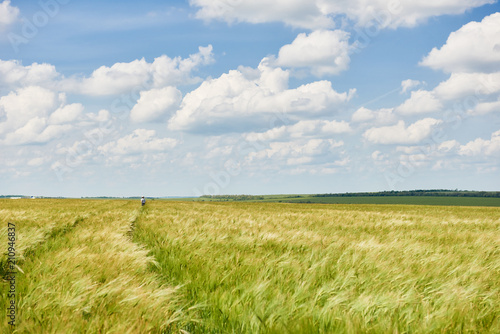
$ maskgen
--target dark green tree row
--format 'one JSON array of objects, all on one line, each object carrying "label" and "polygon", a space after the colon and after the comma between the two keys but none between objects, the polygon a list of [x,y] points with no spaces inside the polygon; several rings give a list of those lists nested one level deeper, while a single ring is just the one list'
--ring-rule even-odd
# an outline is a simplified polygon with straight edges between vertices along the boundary
[{"label": "dark green tree row", "polygon": [[486,191],[473,191],[451,190],[437,189],[435,190],[420,190],[398,191],[369,192],[349,193],[340,193],[320,194],[312,195],[312,197],[356,197],[361,196],[365,197],[376,196],[439,196],[462,197],[489,197],[500,198],[500,192]]}]

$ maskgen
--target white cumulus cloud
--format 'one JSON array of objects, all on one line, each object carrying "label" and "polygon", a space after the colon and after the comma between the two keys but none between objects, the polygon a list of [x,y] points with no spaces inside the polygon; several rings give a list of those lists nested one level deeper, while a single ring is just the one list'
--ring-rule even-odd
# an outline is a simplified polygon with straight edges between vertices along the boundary
[{"label": "white cumulus cloud", "polygon": [[412,89],[421,85],[422,83],[422,82],[417,80],[407,79],[408,80],[403,80],[401,83],[401,93],[405,93],[412,90]]},{"label": "white cumulus cloud", "polygon": [[405,122],[400,120],[396,125],[367,129],[363,135],[364,138],[369,141],[378,144],[415,144],[420,142],[429,136],[434,128],[443,121],[431,118],[425,118],[414,123],[406,127]]},{"label": "white cumulus cloud", "polygon": [[500,13],[496,13],[486,17],[480,22],[470,22],[458,30],[450,34],[446,43],[440,49],[434,48],[421,62],[422,65],[448,72],[482,72],[487,73],[497,71],[500,66]]},{"label": "white cumulus cloud", "polygon": [[486,140],[481,138],[476,139],[467,143],[467,144],[460,146],[459,151],[459,155],[470,156],[495,156],[500,157],[500,130],[493,133],[490,140]]},{"label": "white cumulus cloud", "polygon": [[136,104],[132,109],[130,113],[130,117],[133,122],[149,122],[161,119],[177,108],[182,100],[182,94],[176,87],[168,86],[163,88],[153,89],[141,92],[140,97]]},{"label": "white cumulus cloud", "polygon": [[327,28],[335,26],[333,20],[324,13],[319,5],[316,1],[292,0],[277,0],[272,2],[261,0],[191,0],[190,4],[199,8],[195,17],[205,20],[221,20],[229,23],[238,22],[263,23],[268,22],[282,22],[291,26],[311,29],[312,28]]},{"label": "white cumulus cloud", "polygon": [[433,92],[428,91],[424,90],[420,90],[411,92],[411,97],[402,104],[396,108],[397,112],[404,115],[418,114],[439,111],[443,106],[439,99],[434,96]]},{"label": "white cumulus cloud", "polygon": [[331,113],[351,98],[355,90],[352,90],[348,93],[339,93],[334,90],[329,81],[318,81],[303,85],[293,89],[288,89],[289,72],[278,68],[273,68],[267,65],[267,59],[263,59],[257,70],[248,69],[232,70],[215,79],[206,80],[201,86],[185,96],[179,109],[169,122],[169,128],[175,130],[193,131],[238,132],[249,132],[255,127],[268,126],[272,118],[284,116],[292,119],[309,118],[327,111]]},{"label": "white cumulus cloud", "polygon": [[72,128],[71,122],[77,118],[81,113],[84,107],[80,104],[65,104],[65,94],[57,94],[53,91],[37,86],[28,86],[9,93],[9,94],[0,98],[0,121],[0,137],[4,137],[2,142],[10,145],[32,143],[44,143],[58,137]]},{"label": "white cumulus cloud", "polygon": [[473,109],[469,110],[469,113],[476,115],[481,115],[489,113],[494,112],[500,113],[500,101],[495,101],[491,102],[486,102],[478,103]]},{"label": "white cumulus cloud", "polygon": [[195,16],[204,20],[221,20],[229,23],[240,22],[260,23],[271,22],[282,22],[290,26],[309,29],[318,29],[331,28],[335,26],[334,17],[346,17],[354,21],[357,25],[364,26],[376,25],[382,28],[412,27],[424,22],[431,17],[442,15],[459,14],[464,13],[466,10],[495,2],[495,0],[427,0],[423,1],[405,0],[381,0],[377,1],[365,0],[344,0],[336,1],[314,0],[278,0],[271,2],[263,0],[191,0],[190,5],[199,8]]},{"label": "white cumulus cloud", "polygon": [[330,121],[326,120],[304,120],[296,123],[297,124],[278,127],[274,128],[262,133],[252,132],[246,135],[245,138],[250,141],[260,141],[258,142],[273,141],[278,139],[293,138],[316,137],[328,137],[337,134],[350,133],[352,130],[348,122],[334,120]]},{"label": "white cumulus cloud", "polygon": [[304,33],[299,34],[294,41],[290,44],[285,45],[280,49],[276,64],[280,66],[292,68],[308,68],[313,75],[320,77],[326,75],[335,75],[348,69],[350,61],[350,55],[349,57],[350,47],[348,42],[349,38],[349,33],[339,30],[332,31],[324,30],[317,30],[308,35]]},{"label": "white cumulus cloud", "polygon": [[246,158],[248,162],[251,162],[265,160],[270,160],[274,162],[282,162],[288,165],[292,165],[307,164],[321,161],[328,157],[328,155],[338,148],[343,146],[345,142],[328,139],[310,139],[308,140],[297,140],[286,142],[273,142],[269,143],[269,147],[259,151],[250,153]]},{"label": "white cumulus cloud", "polygon": [[384,124],[393,123],[396,119],[393,109],[389,108],[384,108],[376,110],[372,110],[364,107],[361,107],[355,111],[351,117],[351,121],[355,123],[359,123],[368,122],[378,124]]},{"label": "white cumulus cloud", "polygon": [[123,93],[132,91],[143,90],[147,88],[160,88],[168,86],[191,84],[202,80],[192,76],[192,72],[199,66],[213,62],[212,45],[205,47],[199,47],[199,52],[184,59],[180,57],[171,58],[165,55],[155,58],[152,63],[148,63],[144,58],[126,63],[116,63],[110,67],[102,66],[94,71],[89,77],[79,78],[68,78],[61,83],[61,88],[77,93],[88,95],[110,95]]},{"label": "white cumulus cloud", "polygon": [[36,63],[27,66],[23,66],[21,62],[16,60],[12,60],[6,61],[0,60],[0,86],[3,86],[11,88],[34,85],[42,86],[46,86],[54,83],[54,80],[58,78],[60,75],[56,70],[55,66],[44,63],[40,64]]},{"label": "white cumulus cloud", "polygon": [[0,5],[0,31],[4,29],[7,26],[13,23],[18,19],[19,13],[19,9],[16,7],[11,6],[11,1],[9,0],[4,0]]},{"label": "white cumulus cloud", "polygon": [[106,155],[128,155],[145,153],[150,152],[161,152],[168,151],[177,146],[178,142],[176,139],[170,138],[156,138],[156,130],[136,129],[129,135],[122,137],[115,141],[107,143],[98,147],[99,152]]},{"label": "white cumulus cloud", "polygon": [[483,95],[491,95],[500,92],[500,72],[496,72],[492,73],[453,73],[448,80],[442,82],[432,91],[441,99],[448,100],[463,99],[470,97],[477,98]]},{"label": "white cumulus cloud", "polygon": [[76,103],[68,105],[65,105],[57,109],[50,115],[49,120],[49,124],[59,124],[70,123],[76,120],[82,113],[84,109],[83,105]]}]

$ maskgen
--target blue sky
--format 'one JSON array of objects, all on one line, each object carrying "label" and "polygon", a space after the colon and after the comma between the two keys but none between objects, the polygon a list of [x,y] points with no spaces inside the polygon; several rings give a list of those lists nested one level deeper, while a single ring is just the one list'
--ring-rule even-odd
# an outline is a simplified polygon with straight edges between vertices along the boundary
[{"label": "blue sky", "polygon": [[375,1],[277,0],[271,5],[263,0],[113,1],[40,0],[36,1],[0,0],[0,193],[54,196],[185,196],[211,194],[319,193],[441,188],[479,190],[500,190],[500,5],[494,0]]}]

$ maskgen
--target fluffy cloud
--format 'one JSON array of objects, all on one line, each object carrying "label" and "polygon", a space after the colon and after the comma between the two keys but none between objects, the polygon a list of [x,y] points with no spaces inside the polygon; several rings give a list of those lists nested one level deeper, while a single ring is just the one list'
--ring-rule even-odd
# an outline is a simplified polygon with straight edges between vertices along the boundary
[{"label": "fluffy cloud", "polygon": [[442,99],[446,100],[463,99],[467,97],[467,96],[479,98],[480,95],[488,95],[500,92],[500,72],[488,73],[490,74],[482,73],[453,73],[449,79],[439,84],[433,91],[435,95]]},{"label": "fluffy cloud", "polygon": [[326,75],[335,75],[343,71],[348,69],[350,61],[350,47],[348,42],[349,34],[340,30],[331,31],[323,30],[319,30],[313,32],[308,35],[304,33],[298,35],[292,43],[284,46],[280,49],[276,64],[279,66],[294,68],[310,68],[312,74],[320,77]]},{"label": "fluffy cloud", "polygon": [[376,162],[383,162],[389,159],[388,155],[382,153],[381,151],[377,150],[373,152],[372,151],[371,158]]},{"label": "fluffy cloud", "polygon": [[343,121],[311,120],[303,120],[293,125],[274,128],[262,133],[258,133],[254,132],[250,133],[245,136],[247,140],[252,141],[264,142],[266,141],[289,138],[301,138],[315,136],[313,137],[324,136],[330,136],[335,134],[350,133],[352,130],[348,122]]},{"label": "fluffy cloud", "polygon": [[84,107],[80,104],[74,103],[76,104],[64,105],[57,109],[50,115],[49,120],[49,124],[61,124],[70,123],[76,120],[83,113]]},{"label": "fluffy cloud", "polygon": [[154,89],[147,91],[140,92],[140,97],[136,104],[132,109],[130,115],[132,122],[148,122],[162,119],[164,116],[173,111],[178,107],[182,99],[182,95],[180,91],[174,87],[168,85],[166,88]]},{"label": "fluffy cloud", "polygon": [[12,145],[16,144],[37,143],[42,143],[47,142],[57,137],[70,130],[73,127],[69,123],[75,120],[82,112],[83,106],[79,104],[74,104],[66,105],[64,94],[57,94],[50,90],[41,87],[33,86],[29,86],[10,93],[0,99],[0,139],[3,135],[2,143]]},{"label": "fluffy cloud", "polygon": [[173,86],[200,82],[200,78],[192,77],[192,71],[201,65],[207,64],[213,62],[212,45],[205,47],[199,47],[199,52],[184,59],[179,57],[171,58],[165,55],[154,59],[153,63],[148,63],[144,58],[127,63],[116,63],[110,67],[103,66],[94,71],[89,78],[72,78],[64,80],[61,84],[61,88],[74,92],[89,95],[110,95],[139,90],[143,90],[150,87],[159,88],[171,85]]},{"label": "fluffy cloud", "polygon": [[483,72],[487,73],[497,71],[500,66],[500,13],[496,13],[486,17],[480,22],[470,22],[455,32],[451,33],[446,43],[439,49],[435,48],[422,60],[421,64],[435,69],[439,69],[448,72]]},{"label": "fluffy cloud", "polygon": [[52,84],[54,80],[60,76],[53,65],[33,63],[32,65],[24,66],[19,61],[15,60],[6,61],[0,60],[0,87],[3,86],[11,88],[34,85],[45,86],[48,84]]},{"label": "fluffy cloud", "polygon": [[247,162],[252,162],[256,160],[265,160],[269,159],[275,162],[282,161],[289,165],[310,164],[308,163],[318,162],[317,160],[323,160],[329,156],[327,155],[345,144],[341,141],[337,141],[330,139],[311,139],[306,141],[276,142],[272,142],[269,144],[269,148],[256,152],[251,152],[247,157]]},{"label": "fluffy cloud", "polygon": [[459,147],[460,146],[457,140],[449,140],[441,143],[438,147],[438,151],[443,153],[452,152],[456,151]]},{"label": "fluffy cloud", "polygon": [[[499,110],[500,90],[500,73],[498,69],[500,65],[500,12],[486,17],[480,22],[472,22],[465,25],[457,31],[451,33],[446,43],[439,49],[435,48],[421,61],[421,65],[443,70],[450,73],[450,77],[441,83],[431,91],[423,90],[411,91],[411,97],[394,110],[401,115],[413,115],[440,111],[455,112],[457,116],[461,113],[467,112],[472,115],[481,115]],[[402,92],[407,91],[421,83],[417,81],[406,80],[402,82]],[[370,115],[366,111],[356,116],[368,118]]]},{"label": "fluffy cloud", "polygon": [[411,92],[411,97],[408,99],[401,105],[396,108],[396,111],[401,114],[407,115],[434,112],[440,110],[443,106],[440,101],[436,98],[432,92],[423,90],[419,90]]},{"label": "fluffy cloud", "polygon": [[326,28],[334,26],[333,20],[324,13],[319,5],[316,1],[292,0],[277,0],[272,2],[261,0],[246,1],[242,0],[191,0],[190,4],[199,8],[196,14],[197,18],[205,20],[222,20],[229,23],[238,22],[263,23],[268,22],[283,22],[288,25],[296,27],[307,28]]},{"label": "fluffy cloud", "polygon": [[143,57],[141,60],[137,60],[127,63],[116,63],[110,67],[102,66],[93,72],[91,76],[82,80],[76,79],[69,79],[64,83],[71,91],[87,95],[108,95],[117,94],[128,91],[146,84],[150,79],[151,64],[147,63]]},{"label": "fluffy cloud", "polygon": [[347,0],[335,1],[313,0],[277,0],[272,2],[261,0],[191,0],[189,4],[199,8],[196,15],[199,19],[208,20],[221,20],[229,23],[236,22],[262,23],[267,22],[283,22],[289,26],[312,29],[330,28],[334,26],[333,18],[337,16],[345,16],[362,26],[376,25],[383,28],[387,27],[394,28],[401,26],[411,27],[423,22],[428,18],[435,16],[462,13],[469,9],[495,2],[492,0],[445,0],[425,1],[403,0],[398,1],[388,0],[373,1],[365,0]]},{"label": "fluffy cloud", "polygon": [[350,120],[355,123],[368,122],[372,123],[381,124],[393,123],[396,119],[394,114],[393,109],[387,108],[380,109],[375,111],[364,107],[361,107],[354,112]]},{"label": "fluffy cloud", "polygon": [[4,29],[7,26],[15,22],[18,18],[19,13],[19,9],[16,7],[11,6],[11,1],[9,0],[4,0],[0,5],[0,31]]},{"label": "fluffy cloud", "polygon": [[369,141],[378,144],[415,144],[420,142],[429,136],[434,128],[443,121],[431,118],[425,118],[414,123],[406,127],[404,121],[400,121],[395,125],[368,129],[363,135],[364,138]]},{"label": "fluffy cloud", "polygon": [[459,147],[459,154],[466,156],[481,156],[485,155],[490,156],[496,155],[494,156],[500,157],[500,130],[493,133],[490,140],[485,140],[481,138],[478,138],[464,145]]},{"label": "fluffy cloud", "polygon": [[408,79],[401,82],[401,93],[405,93],[409,91],[411,91],[411,89],[419,86],[423,83],[417,80]]},{"label": "fluffy cloud", "polygon": [[422,91],[412,92],[412,97],[397,109],[403,114],[409,114],[413,111],[429,112],[441,109],[450,109],[460,112],[467,111],[471,114],[484,114],[498,110],[500,95],[500,73],[498,69],[500,65],[500,13],[496,13],[486,17],[480,22],[470,22],[449,35],[446,43],[439,49],[435,48],[421,61],[422,65],[452,73],[450,77],[441,83],[430,92]]},{"label": "fluffy cloud", "polygon": [[179,144],[177,140],[172,138],[156,138],[156,134],[155,130],[137,129],[131,134],[123,137],[115,141],[107,143],[97,148],[99,152],[106,155],[127,155],[140,154],[150,152],[162,152],[170,150]]},{"label": "fluffy cloud", "polygon": [[495,112],[500,113],[500,101],[495,101],[491,102],[483,102],[476,105],[473,109],[469,110],[469,113],[479,115]]},{"label": "fluffy cloud", "polygon": [[[350,127],[349,123],[348,123],[344,121],[316,121],[319,125],[318,132],[326,134],[334,134],[347,133],[352,131],[351,127]],[[304,121],[302,122],[306,122],[308,121]],[[304,133],[306,133],[305,130]],[[315,121],[310,121],[313,122]]]},{"label": "fluffy cloud", "polygon": [[419,91],[413,91],[411,97],[395,110],[401,114],[407,115],[446,110],[452,110],[458,113],[468,112],[471,114],[478,115],[498,111],[500,107],[498,100],[500,99],[500,72],[492,73],[452,73],[448,79],[442,82],[431,91],[417,90]]},{"label": "fluffy cloud", "polygon": [[495,0],[437,0],[433,1],[429,0],[422,1],[406,0],[401,0],[397,1],[389,0],[372,1],[368,0],[340,1],[330,1],[326,2],[319,0],[316,1],[323,4],[323,12],[334,14],[345,14],[362,26],[376,25],[382,28],[412,27],[424,22],[431,17],[443,15],[458,14],[464,13],[466,10],[495,2]]},{"label": "fluffy cloud", "polygon": [[368,108],[362,107],[357,110],[356,110],[352,116],[351,120],[354,122],[363,122],[373,120],[375,117],[374,112]]},{"label": "fluffy cloud", "polygon": [[339,93],[333,90],[329,81],[319,81],[306,84],[294,89],[287,89],[288,84],[289,72],[278,68],[273,68],[267,65],[267,59],[263,59],[257,70],[247,69],[233,70],[215,79],[204,81],[201,86],[185,96],[179,109],[169,122],[169,128],[174,130],[228,132],[248,131],[255,127],[268,127],[273,118],[282,117],[293,119],[307,118],[326,112],[331,113],[351,98],[354,92],[353,90],[348,93]]},{"label": "fluffy cloud", "polygon": [[211,44],[206,47],[199,47],[199,52],[191,55],[187,58],[183,59],[180,57],[170,58],[166,55],[156,58],[152,64],[151,69],[153,82],[155,87],[161,87],[169,85],[179,85],[197,82],[201,79],[191,77],[191,73],[201,65],[207,65],[213,62],[213,48]]},{"label": "fluffy cloud", "polygon": [[16,60],[0,61],[0,87],[6,87],[10,89],[35,85],[47,88],[68,92],[87,95],[99,96],[141,91],[147,89],[189,84],[200,82],[201,78],[193,77],[191,73],[201,66],[213,62],[212,45],[205,47],[199,47],[199,52],[184,59],[180,57],[170,58],[165,55],[155,58],[152,63],[148,63],[144,58],[126,63],[115,63],[111,67],[103,66],[97,69],[88,77],[79,78],[75,77],[65,78],[57,72],[53,65],[34,63],[24,67],[21,62]]},{"label": "fluffy cloud", "polygon": [[0,133],[3,133],[13,128],[18,128],[25,124],[31,119],[38,117],[44,118],[48,116],[51,110],[53,110],[57,103],[57,95],[52,91],[36,86],[25,87],[0,98],[0,108],[5,112],[6,122],[0,124]]}]

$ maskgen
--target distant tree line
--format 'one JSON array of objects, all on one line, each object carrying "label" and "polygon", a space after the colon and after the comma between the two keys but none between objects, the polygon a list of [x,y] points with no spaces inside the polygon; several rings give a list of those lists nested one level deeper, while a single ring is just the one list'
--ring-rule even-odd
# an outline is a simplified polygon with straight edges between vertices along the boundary
[{"label": "distant tree line", "polygon": [[447,197],[445,196],[454,197],[489,197],[500,198],[500,192],[484,191],[470,191],[454,190],[436,189],[434,190],[420,190],[398,191],[369,192],[349,193],[338,193],[322,194],[310,195],[313,197],[355,197],[386,196],[440,196]]},{"label": "distant tree line", "polygon": [[[331,193],[323,194],[301,195],[282,195],[284,200],[288,200],[291,198],[314,197],[372,197],[395,196],[431,196],[454,197],[479,197],[500,198],[500,192],[486,191],[471,191],[457,190],[435,189],[430,190],[419,190],[397,191],[368,192],[346,193]],[[199,198],[215,201],[246,201],[265,200],[266,198],[260,195],[204,195]]]}]

